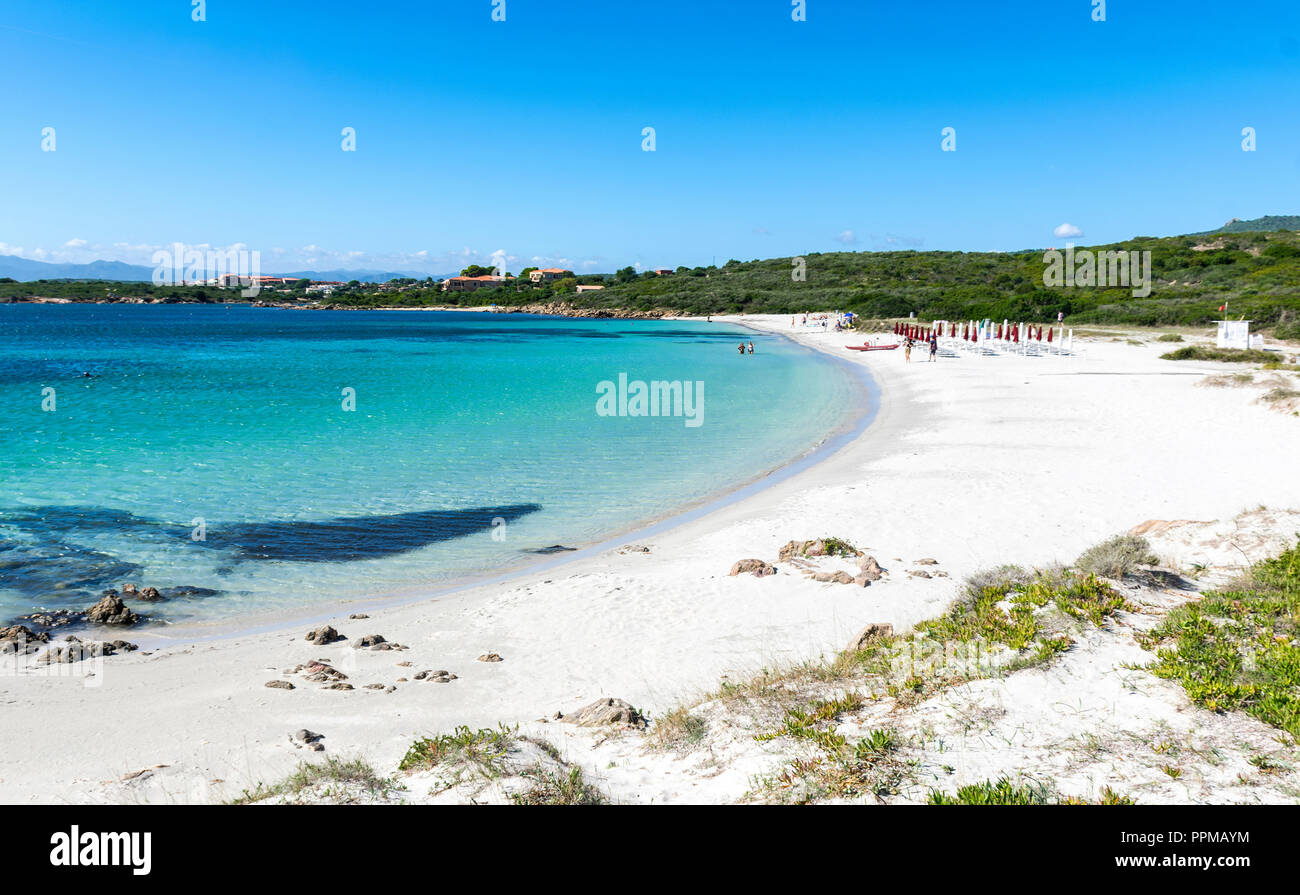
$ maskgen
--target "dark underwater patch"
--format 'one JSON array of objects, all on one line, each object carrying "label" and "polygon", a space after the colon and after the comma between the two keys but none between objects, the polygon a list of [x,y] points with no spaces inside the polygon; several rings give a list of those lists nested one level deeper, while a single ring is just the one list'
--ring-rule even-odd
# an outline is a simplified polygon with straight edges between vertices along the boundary
[{"label": "dark underwater patch", "polygon": [[504,506],[411,512],[391,515],[344,517],[321,521],[280,521],[228,524],[210,524],[207,530],[207,540],[195,543],[214,549],[230,549],[243,558],[303,562],[343,562],[378,558],[419,549],[431,544],[454,539],[491,529],[496,518],[509,522],[542,509],[537,503]]},{"label": "dark underwater patch", "polygon": [[0,588],[15,591],[25,596],[73,602],[82,601],[105,587],[138,572],[139,566],[133,563],[121,561],[109,555],[62,541],[45,541],[35,544],[0,538]]}]

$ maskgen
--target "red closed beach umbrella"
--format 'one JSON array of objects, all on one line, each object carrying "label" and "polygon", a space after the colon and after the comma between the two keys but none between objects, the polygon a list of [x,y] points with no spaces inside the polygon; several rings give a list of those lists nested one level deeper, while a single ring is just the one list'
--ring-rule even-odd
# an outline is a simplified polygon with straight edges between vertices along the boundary
[{"label": "red closed beach umbrella", "polygon": [[1052,343],[1054,330],[1053,328],[1048,328],[1047,333],[1047,341],[1049,344]]}]

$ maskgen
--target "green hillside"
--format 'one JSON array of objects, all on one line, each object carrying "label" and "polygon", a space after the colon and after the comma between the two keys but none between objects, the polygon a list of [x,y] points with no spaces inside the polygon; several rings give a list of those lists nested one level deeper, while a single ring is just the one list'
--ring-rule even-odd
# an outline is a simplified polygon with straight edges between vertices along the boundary
[{"label": "green hillside", "polygon": [[[1072,323],[1116,323],[1146,325],[1199,325],[1222,316],[1217,309],[1227,301],[1232,317],[1244,315],[1262,324],[1292,317],[1300,311],[1300,232],[1275,231],[1226,234],[1213,237],[1140,238],[1089,249],[1151,252],[1152,294],[1136,299],[1129,288],[1045,287],[1043,250],[1006,253],[918,252],[914,251],[808,254],[806,282],[793,282],[791,258],[729,263],[722,268],[683,269],[668,277],[643,276],[580,296],[584,305],[641,309],[661,307],[700,313],[790,313],[826,309],[853,311],[870,318],[905,317],[912,313],[923,319],[1003,318],[1050,322],[1062,311]],[[508,304],[513,298],[504,293],[492,299]]]},{"label": "green hillside", "polygon": [[1247,221],[1243,221],[1235,218],[1218,229],[1190,235],[1198,236],[1221,233],[1263,232],[1282,230],[1300,230],[1300,216],[1292,215],[1269,215]]}]

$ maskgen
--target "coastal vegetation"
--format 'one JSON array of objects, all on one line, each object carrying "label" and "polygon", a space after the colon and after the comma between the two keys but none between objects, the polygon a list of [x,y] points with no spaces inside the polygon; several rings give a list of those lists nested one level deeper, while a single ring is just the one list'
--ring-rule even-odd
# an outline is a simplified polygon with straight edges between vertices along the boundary
[{"label": "coastal vegetation", "polygon": [[1146,648],[1157,650],[1157,661],[1147,669],[1156,676],[1180,682],[1194,703],[1216,712],[1242,710],[1300,740],[1300,544],[1277,557],[1254,565],[1240,581],[1176,609],[1142,639]]},{"label": "coastal vegetation", "polygon": [[350,804],[387,799],[403,787],[393,776],[381,777],[371,766],[361,759],[346,760],[328,756],[324,761],[316,763],[301,762],[295,771],[277,784],[260,784],[233,800],[230,804],[243,805],[269,802],[280,804],[314,803],[324,801],[340,804]]},{"label": "coastal vegetation", "polygon": [[1256,349],[1218,348],[1200,345],[1194,345],[1183,347],[1161,355],[1162,360],[1186,360],[1243,363],[1267,363],[1277,361],[1277,356],[1272,353]]},{"label": "coastal vegetation", "polygon": [[[1081,286],[1065,288],[1044,286],[1044,248],[1004,252],[901,251],[808,253],[802,256],[727,262],[721,266],[679,267],[665,274],[625,267],[611,274],[586,274],[534,283],[525,276],[466,292],[444,292],[438,280],[405,278],[379,284],[350,281],[327,295],[307,293],[305,281],[262,292],[260,299],[340,308],[525,306],[565,302],[578,309],[659,312],[694,315],[749,313],[795,314],[830,309],[853,312],[866,321],[915,317],[922,320],[1003,319],[1053,323],[1061,313],[1070,325],[1202,326],[1225,316],[1253,319],[1257,328],[1274,327],[1277,339],[1300,339],[1300,230],[1274,229],[1291,218],[1269,218],[1235,223],[1212,233],[1170,237],[1143,237],[1086,248],[1095,251],[1151,252],[1151,294],[1135,298],[1133,288]],[[42,297],[78,300],[245,301],[236,289],[87,281],[0,282],[0,300]],[[465,268],[470,272],[492,272],[482,265]],[[603,286],[579,293],[577,286]],[[804,276],[793,276],[802,261]]]}]

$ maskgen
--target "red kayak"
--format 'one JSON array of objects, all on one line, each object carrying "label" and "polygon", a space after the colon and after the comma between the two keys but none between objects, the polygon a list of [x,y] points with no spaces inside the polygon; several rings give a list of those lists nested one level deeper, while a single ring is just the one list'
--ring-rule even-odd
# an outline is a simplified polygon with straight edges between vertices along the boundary
[{"label": "red kayak", "polygon": [[870,344],[859,346],[844,346],[850,350],[864,351],[881,350],[891,350],[896,349],[901,346],[897,344],[885,345],[870,345]]}]

